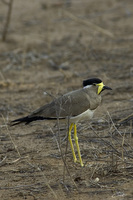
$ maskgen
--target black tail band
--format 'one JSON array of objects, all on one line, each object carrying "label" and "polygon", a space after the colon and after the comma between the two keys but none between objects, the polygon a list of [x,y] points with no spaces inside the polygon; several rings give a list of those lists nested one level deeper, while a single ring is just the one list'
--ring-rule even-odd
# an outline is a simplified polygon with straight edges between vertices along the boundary
[{"label": "black tail band", "polygon": [[[57,120],[57,118],[55,117],[49,117],[35,116],[31,117],[27,116],[26,117],[20,118],[10,122],[12,123],[9,125],[14,126],[21,123],[25,123],[26,125],[32,122],[32,121],[43,120]],[[61,119],[66,119],[64,118],[58,118]]]}]

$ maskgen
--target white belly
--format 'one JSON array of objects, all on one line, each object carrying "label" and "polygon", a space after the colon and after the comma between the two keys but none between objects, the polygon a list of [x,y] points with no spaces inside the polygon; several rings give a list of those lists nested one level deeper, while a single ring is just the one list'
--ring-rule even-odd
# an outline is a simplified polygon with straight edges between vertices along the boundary
[{"label": "white belly", "polygon": [[88,120],[92,118],[95,110],[91,110],[89,109],[87,110],[81,114],[77,116],[73,117],[70,118],[71,123],[72,122],[76,122],[75,123],[81,120],[87,120],[88,118]]}]

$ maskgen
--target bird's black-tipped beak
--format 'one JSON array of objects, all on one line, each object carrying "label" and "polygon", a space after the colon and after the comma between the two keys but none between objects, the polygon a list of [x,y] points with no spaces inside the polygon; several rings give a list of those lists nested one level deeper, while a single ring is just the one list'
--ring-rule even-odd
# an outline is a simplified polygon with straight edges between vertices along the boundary
[{"label": "bird's black-tipped beak", "polygon": [[103,89],[111,90],[113,89],[107,86],[104,86]]}]

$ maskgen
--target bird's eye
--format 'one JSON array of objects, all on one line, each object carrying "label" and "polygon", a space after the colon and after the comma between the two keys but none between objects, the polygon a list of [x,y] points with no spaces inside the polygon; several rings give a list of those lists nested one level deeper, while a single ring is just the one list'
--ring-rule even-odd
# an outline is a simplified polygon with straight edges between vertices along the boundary
[{"label": "bird's eye", "polygon": [[96,86],[96,83],[93,83],[94,86]]}]

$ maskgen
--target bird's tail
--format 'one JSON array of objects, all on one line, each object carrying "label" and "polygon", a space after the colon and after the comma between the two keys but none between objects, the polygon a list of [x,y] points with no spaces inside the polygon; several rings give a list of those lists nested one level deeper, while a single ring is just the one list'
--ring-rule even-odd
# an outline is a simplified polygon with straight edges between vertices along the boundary
[{"label": "bird's tail", "polygon": [[27,116],[25,117],[16,119],[16,120],[11,121],[10,126],[13,126],[17,125],[21,123],[25,123],[26,125],[33,121],[40,120],[44,120],[45,118],[41,116],[35,116],[31,117]]}]

